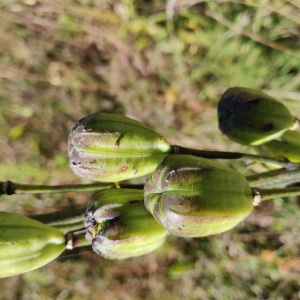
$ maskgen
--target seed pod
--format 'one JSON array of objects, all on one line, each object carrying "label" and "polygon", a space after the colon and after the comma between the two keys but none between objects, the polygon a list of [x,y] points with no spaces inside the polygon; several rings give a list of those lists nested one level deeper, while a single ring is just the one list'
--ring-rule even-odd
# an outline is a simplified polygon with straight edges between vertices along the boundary
[{"label": "seed pod", "polygon": [[16,275],[42,267],[56,258],[62,253],[66,245],[65,237],[58,229],[45,225],[22,215],[0,212],[0,277],[6,277]]},{"label": "seed pod", "polygon": [[245,88],[235,87],[227,90],[222,96],[218,106],[218,110],[219,130],[231,140],[244,145],[259,145],[280,137],[283,133],[294,125],[295,119],[284,105],[275,99],[258,91]]},{"label": "seed pod", "polygon": [[144,196],[142,190],[124,189],[111,189],[97,192],[93,194],[89,202],[85,219],[85,224],[88,230],[86,235],[86,239],[92,242],[92,246],[95,252],[108,259],[124,259],[143,255],[153,251],[163,244],[167,236],[167,232],[164,227],[160,225],[146,209],[144,205]]},{"label": "seed pod", "polygon": [[156,132],[137,121],[131,119],[124,116],[106,113],[95,113],[79,121],[75,126],[69,136],[68,147],[70,166],[76,175],[93,180],[102,181],[119,181],[142,176],[152,173],[159,165],[162,161],[171,151],[171,147],[163,137]]},{"label": "seed pod", "polygon": [[280,140],[274,140],[262,145],[262,148],[267,151],[270,155],[286,157],[289,160],[294,163],[300,163],[300,132],[294,131],[288,130],[290,131],[286,131],[281,137]]},{"label": "seed pod", "polygon": [[145,206],[164,227],[171,233],[178,236],[189,237],[201,237],[224,232],[232,228],[244,219],[251,211],[253,207],[253,193],[247,181],[242,174],[219,163],[202,158],[186,155],[172,155],[165,158],[163,162],[160,166],[150,177],[144,188]]}]

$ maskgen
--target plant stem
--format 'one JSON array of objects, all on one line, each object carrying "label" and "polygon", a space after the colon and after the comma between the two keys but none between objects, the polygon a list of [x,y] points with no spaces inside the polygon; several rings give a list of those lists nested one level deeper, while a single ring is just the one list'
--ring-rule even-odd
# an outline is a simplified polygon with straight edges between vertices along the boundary
[{"label": "plant stem", "polygon": [[259,189],[261,196],[261,200],[263,201],[268,200],[273,198],[300,195],[300,187],[288,187],[290,188],[278,189]]},{"label": "plant stem", "polygon": [[49,186],[47,185],[27,185],[23,184],[15,183],[11,181],[1,182],[1,194],[11,195],[14,194],[28,194],[51,193],[60,193],[69,192],[88,191],[92,191],[100,189],[110,188],[115,185],[112,183],[102,183],[90,184],[68,185]]},{"label": "plant stem", "polygon": [[76,232],[71,232],[67,234],[67,244],[66,249],[71,250],[78,247],[88,246],[92,244],[92,242],[85,239],[85,236],[86,232],[84,231],[80,231]]},{"label": "plant stem", "polygon": [[250,185],[250,186],[259,188],[276,187],[284,187],[290,184],[295,182],[300,181],[300,167],[295,168],[297,169],[291,169],[283,168],[266,172],[262,173],[258,173],[253,175],[247,176],[246,177]]},{"label": "plant stem", "polygon": [[[41,185],[28,185],[15,183],[11,181],[8,181],[0,183],[0,195],[26,194],[54,193],[77,192],[85,192],[111,188],[115,187],[114,183],[99,183],[89,184],[67,185],[59,185],[55,186]],[[144,185],[121,185],[121,188],[127,188],[142,189]]]},{"label": "plant stem", "polygon": [[252,161],[265,163],[270,164],[276,164],[276,165],[289,168],[294,165],[288,160],[284,158],[279,158],[267,156],[254,155],[245,153],[236,152],[214,151],[201,150],[186,148],[179,146],[173,145],[173,154],[186,154],[209,159],[231,159],[247,161]]},{"label": "plant stem", "polygon": [[30,218],[41,222],[47,225],[58,228],[58,229],[64,233],[82,229],[83,228],[85,228],[84,221],[84,217],[86,209],[86,207],[83,208],[69,209],[56,212],[47,214],[35,215],[29,216]]},{"label": "plant stem", "polygon": [[88,246],[92,244],[92,242],[85,239],[85,232],[84,234],[74,235],[73,238],[73,246],[74,248],[79,247]]}]

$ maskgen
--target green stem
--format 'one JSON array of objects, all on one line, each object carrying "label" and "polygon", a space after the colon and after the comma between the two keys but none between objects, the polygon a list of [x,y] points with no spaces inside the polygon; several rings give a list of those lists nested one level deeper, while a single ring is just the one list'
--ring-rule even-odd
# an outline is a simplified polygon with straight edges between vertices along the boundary
[{"label": "green stem", "polygon": [[267,156],[254,155],[245,153],[234,152],[214,151],[201,150],[186,148],[179,146],[173,145],[173,154],[186,154],[209,159],[232,159],[245,161],[260,162],[269,164],[273,164],[284,167],[291,167],[294,165],[288,160],[284,158],[279,158]]},{"label": "green stem", "polygon": [[259,189],[261,196],[261,200],[263,201],[268,200],[273,198],[300,195],[300,187],[288,187],[290,188],[278,189]]},{"label": "green stem", "polygon": [[[114,183],[101,183],[89,184],[67,185],[50,186],[46,185],[28,185],[15,183],[11,181],[8,181],[0,183],[0,195],[26,194],[54,193],[77,192],[85,192],[111,188],[115,187]],[[144,185],[121,185],[121,188],[127,188],[142,189]]]},{"label": "green stem", "polygon": [[29,216],[30,218],[41,222],[47,225],[58,228],[61,231],[65,233],[85,228],[84,221],[84,217],[86,209],[85,207],[83,208],[73,209],[69,209],[52,213],[47,214],[35,215]]},{"label": "green stem", "polygon": [[75,248],[79,247],[88,246],[92,244],[92,242],[85,239],[85,236],[86,232],[84,229],[83,231],[71,232],[66,235],[67,241],[66,249],[68,250],[72,250]]},{"label": "green stem", "polygon": [[297,169],[291,169],[283,168],[270,171],[262,173],[258,173],[253,175],[247,176],[246,177],[250,185],[250,186],[259,188],[284,187],[290,184],[300,181],[300,167],[295,168]]},{"label": "green stem", "polygon": [[90,246],[92,243],[92,242],[85,239],[85,233],[80,233],[82,234],[74,235],[73,236],[73,246],[74,248],[86,246]]},{"label": "green stem", "polygon": [[11,181],[1,182],[1,194],[11,195],[14,194],[28,194],[51,193],[61,193],[68,192],[89,191],[93,191],[101,189],[110,188],[114,187],[114,183],[102,183],[90,184],[68,185],[49,186],[47,185],[27,185],[23,184],[15,183]]}]

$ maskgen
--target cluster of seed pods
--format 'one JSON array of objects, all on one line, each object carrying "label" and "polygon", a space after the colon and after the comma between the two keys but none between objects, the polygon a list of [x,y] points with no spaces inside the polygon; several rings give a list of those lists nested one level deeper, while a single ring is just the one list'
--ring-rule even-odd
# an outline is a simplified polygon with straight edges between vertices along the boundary
[{"label": "cluster of seed pods", "polygon": [[[80,120],[73,129],[69,137],[69,149],[70,167],[78,176],[99,181],[120,181],[151,174],[142,192],[131,190],[122,191],[114,190],[99,192],[92,196],[86,214],[87,239],[91,240],[95,251],[106,258],[119,259],[141,255],[149,252],[162,244],[168,232],[174,235],[185,237],[201,237],[221,233],[231,229],[244,219],[253,210],[253,201],[256,197],[257,189],[252,189],[242,174],[217,162],[190,155],[177,155],[172,153],[173,149],[161,135],[137,121],[124,116],[104,113],[97,113]],[[257,91],[244,88],[231,88],[224,93],[218,105],[219,128],[229,139],[244,145],[265,145],[270,148],[270,144],[281,137],[285,142],[292,133],[289,129],[297,122],[285,106],[277,100]]]}]

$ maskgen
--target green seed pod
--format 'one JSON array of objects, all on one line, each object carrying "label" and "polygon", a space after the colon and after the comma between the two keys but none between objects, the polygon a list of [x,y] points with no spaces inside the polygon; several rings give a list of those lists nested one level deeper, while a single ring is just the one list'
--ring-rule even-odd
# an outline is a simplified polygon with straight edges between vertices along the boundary
[{"label": "green seed pod", "polygon": [[142,176],[152,173],[159,165],[166,156],[171,153],[171,147],[163,137],[156,132],[137,121],[131,119],[124,116],[106,113],[95,113],[79,121],[75,126],[69,136],[68,147],[70,166],[76,175],[93,180],[102,181],[119,181]]},{"label": "green seed pod", "polygon": [[56,258],[62,253],[66,245],[65,236],[57,229],[43,224],[22,215],[0,212],[0,277],[6,277],[16,275],[42,267]]},{"label": "green seed pod", "polygon": [[150,177],[144,188],[145,206],[164,227],[171,233],[178,236],[189,237],[201,237],[221,233],[232,228],[244,219],[251,211],[253,207],[253,193],[247,181],[242,174],[219,163],[202,158],[186,155],[169,155],[163,162],[157,170]]},{"label": "green seed pod", "polygon": [[268,152],[271,155],[284,157],[294,163],[300,163],[300,132],[294,131],[288,130],[290,131],[286,131],[281,137],[280,140],[274,140],[262,145],[262,148]]},{"label": "green seed pod", "polygon": [[222,96],[218,106],[218,110],[219,130],[231,140],[244,145],[259,145],[280,137],[283,133],[294,125],[295,119],[284,105],[275,99],[258,91],[245,88],[235,87],[227,90]]},{"label": "green seed pod", "polygon": [[144,196],[142,190],[126,189],[111,189],[97,192],[93,194],[89,202],[85,219],[85,224],[88,230],[86,235],[86,239],[92,242],[92,246],[95,252],[108,259],[124,259],[143,255],[152,252],[163,244],[167,236],[167,232],[164,227],[160,225],[146,209],[144,205]]}]

